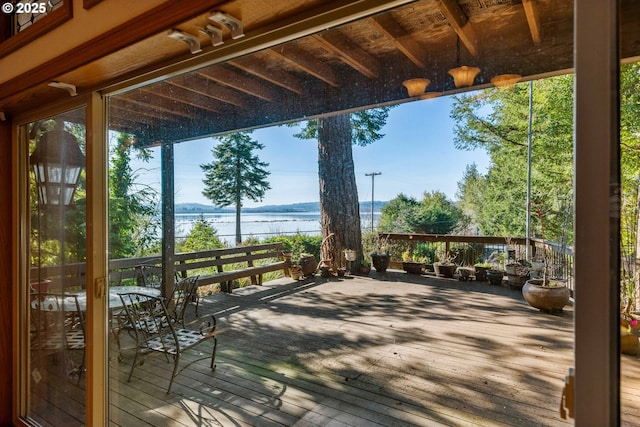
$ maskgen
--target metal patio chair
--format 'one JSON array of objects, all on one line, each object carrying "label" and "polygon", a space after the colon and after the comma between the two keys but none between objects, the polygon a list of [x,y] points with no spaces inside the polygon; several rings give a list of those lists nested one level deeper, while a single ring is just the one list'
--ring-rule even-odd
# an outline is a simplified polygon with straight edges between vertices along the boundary
[{"label": "metal patio chair", "polygon": [[[132,331],[136,341],[136,350],[128,380],[131,380],[135,367],[143,364],[147,356],[154,353],[165,355],[167,359],[173,358],[174,365],[166,394],[170,393],[173,382],[176,376],[193,363],[211,357],[210,369],[215,369],[215,355],[217,347],[217,339],[215,335],[216,321],[215,317],[211,314],[211,320],[201,324],[198,330],[187,329],[180,326],[168,309],[163,299],[138,293],[125,293],[120,295]],[[211,355],[198,352],[200,357],[195,358],[179,369],[179,363],[181,354],[192,349],[208,340],[212,341],[213,345]]]}]

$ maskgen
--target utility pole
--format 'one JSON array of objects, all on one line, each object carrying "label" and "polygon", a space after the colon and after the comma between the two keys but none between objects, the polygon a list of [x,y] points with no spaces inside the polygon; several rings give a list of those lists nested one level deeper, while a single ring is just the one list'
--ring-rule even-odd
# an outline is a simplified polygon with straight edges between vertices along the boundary
[{"label": "utility pole", "polygon": [[381,172],[373,172],[371,173],[366,173],[365,176],[371,176],[372,182],[372,186],[371,213],[371,224],[372,234],[374,231],[374,184],[375,176],[380,175],[381,175]]}]

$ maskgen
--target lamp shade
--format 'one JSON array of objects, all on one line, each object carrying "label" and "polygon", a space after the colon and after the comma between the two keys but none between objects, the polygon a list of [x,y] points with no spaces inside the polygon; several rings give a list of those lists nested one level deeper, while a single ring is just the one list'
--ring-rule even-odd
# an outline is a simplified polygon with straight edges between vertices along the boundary
[{"label": "lamp shade", "polygon": [[85,157],[80,148],[76,137],[65,130],[55,129],[43,134],[37,143],[36,148],[30,157],[30,162],[34,170],[39,200],[42,205],[69,205],[73,198],[80,176],[82,169],[85,165]]},{"label": "lamp shade", "polygon": [[506,87],[514,85],[520,80],[522,76],[518,74],[500,74],[502,75],[497,75],[491,79],[491,83],[498,87]]},{"label": "lamp shade", "polygon": [[423,94],[430,83],[430,79],[416,78],[414,79],[404,80],[403,85],[407,90],[409,96],[414,97]]},{"label": "lamp shade", "polygon": [[480,69],[476,67],[464,66],[459,66],[461,67],[453,68],[447,72],[454,78],[454,83],[457,88],[463,87],[467,87],[472,85],[476,76],[480,73]]}]

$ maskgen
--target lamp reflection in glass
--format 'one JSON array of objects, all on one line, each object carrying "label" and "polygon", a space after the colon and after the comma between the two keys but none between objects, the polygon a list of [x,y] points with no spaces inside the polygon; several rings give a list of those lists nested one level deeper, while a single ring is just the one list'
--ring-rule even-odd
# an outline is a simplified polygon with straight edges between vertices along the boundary
[{"label": "lamp reflection in glass", "polygon": [[42,205],[60,205],[69,206],[72,200],[83,168],[85,164],[85,157],[80,148],[76,136],[63,129],[63,124],[57,124],[56,128],[43,134],[36,144],[36,148],[30,157],[30,162],[34,170],[39,200]]},{"label": "lamp reflection in glass", "polygon": [[412,97],[418,96],[424,94],[426,89],[430,83],[430,79],[417,78],[406,80],[402,83],[407,90],[409,96]]},{"label": "lamp reflection in glass", "polygon": [[518,74],[502,74],[496,76],[491,79],[491,83],[500,88],[512,86],[516,84],[520,80],[522,76]]},{"label": "lamp reflection in glass", "polygon": [[479,68],[470,66],[459,66],[461,67],[453,68],[447,72],[454,78],[454,83],[456,88],[467,87],[473,85],[475,78],[481,71]]}]

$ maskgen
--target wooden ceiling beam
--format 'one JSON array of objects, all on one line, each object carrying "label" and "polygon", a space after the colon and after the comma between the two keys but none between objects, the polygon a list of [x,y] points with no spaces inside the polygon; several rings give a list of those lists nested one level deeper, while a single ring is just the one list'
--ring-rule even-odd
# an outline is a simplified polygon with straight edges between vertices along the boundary
[{"label": "wooden ceiling beam", "polygon": [[268,101],[272,101],[278,97],[277,92],[271,88],[251,78],[242,75],[227,69],[222,66],[217,66],[204,69],[198,74],[200,75],[224,85],[252,96]]},{"label": "wooden ceiling beam", "polygon": [[186,89],[193,92],[220,102],[244,108],[248,105],[247,101],[236,91],[216,83],[206,75],[197,72],[192,75],[190,74],[179,76],[168,81],[172,85]]},{"label": "wooden ceiling beam", "polygon": [[314,39],[320,43],[326,50],[337,55],[341,60],[365,76],[373,79],[378,78],[380,69],[378,61],[361,48],[349,38],[336,30],[315,36]]},{"label": "wooden ceiling beam", "polygon": [[198,118],[198,112],[191,106],[178,101],[174,99],[169,95],[165,94],[159,94],[152,91],[145,87],[146,88],[141,88],[133,93],[126,93],[122,95],[127,101],[146,107],[151,106],[154,110],[166,113],[166,116],[178,116],[189,119]]},{"label": "wooden ceiling beam", "polygon": [[531,35],[532,39],[535,44],[539,44],[541,41],[540,22],[538,8],[535,1],[531,0],[522,0],[522,3]]},{"label": "wooden ceiling beam", "polygon": [[130,99],[126,99],[122,97],[112,97],[110,100],[110,105],[121,110],[126,110],[132,115],[140,115],[161,121],[177,122],[176,118],[158,111],[151,106],[136,102]]},{"label": "wooden ceiling beam", "polygon": [[117,119],[121,121],[125,121],[131,123],[143,124],[148,125],[157,125],[161,123],[161,122],[143,114],[139,113],[138,111],[125,108],[112,104],[111,103],[109,114],[109,120]]},{"label": "wooden ceiling beam", "polygon": [[441,12],[443,13],[450,25],[469,52],[475,57],[479,55],[477,38],[473,27],[468,18],[456,0],[438,0]]},{"label": "wooden ceiling beam", "polygon": [[424,60],[424,50],[402,26],[389,14],[384,14],[373,17],[370,21],[376,28],[395,44],[396,48],[401,52],[418,67],[422,69],[426,68],[426,64]]},{"label": "wooden ceiling beam", "polygon": [[270,49],[269,52],[273,53],[301,70],[334,87],[339,87],[340,83],[333,69],[322,61],[294,46],[286,45]]},{"label": "wooden ceiling beam", "polygon": [[280,69],[269,69],[268,62],[257,57],[242,57],[229,62],[229,64],[243,71],[290,91],[304,96],[305,90],[303,81],[295,76]]}]

